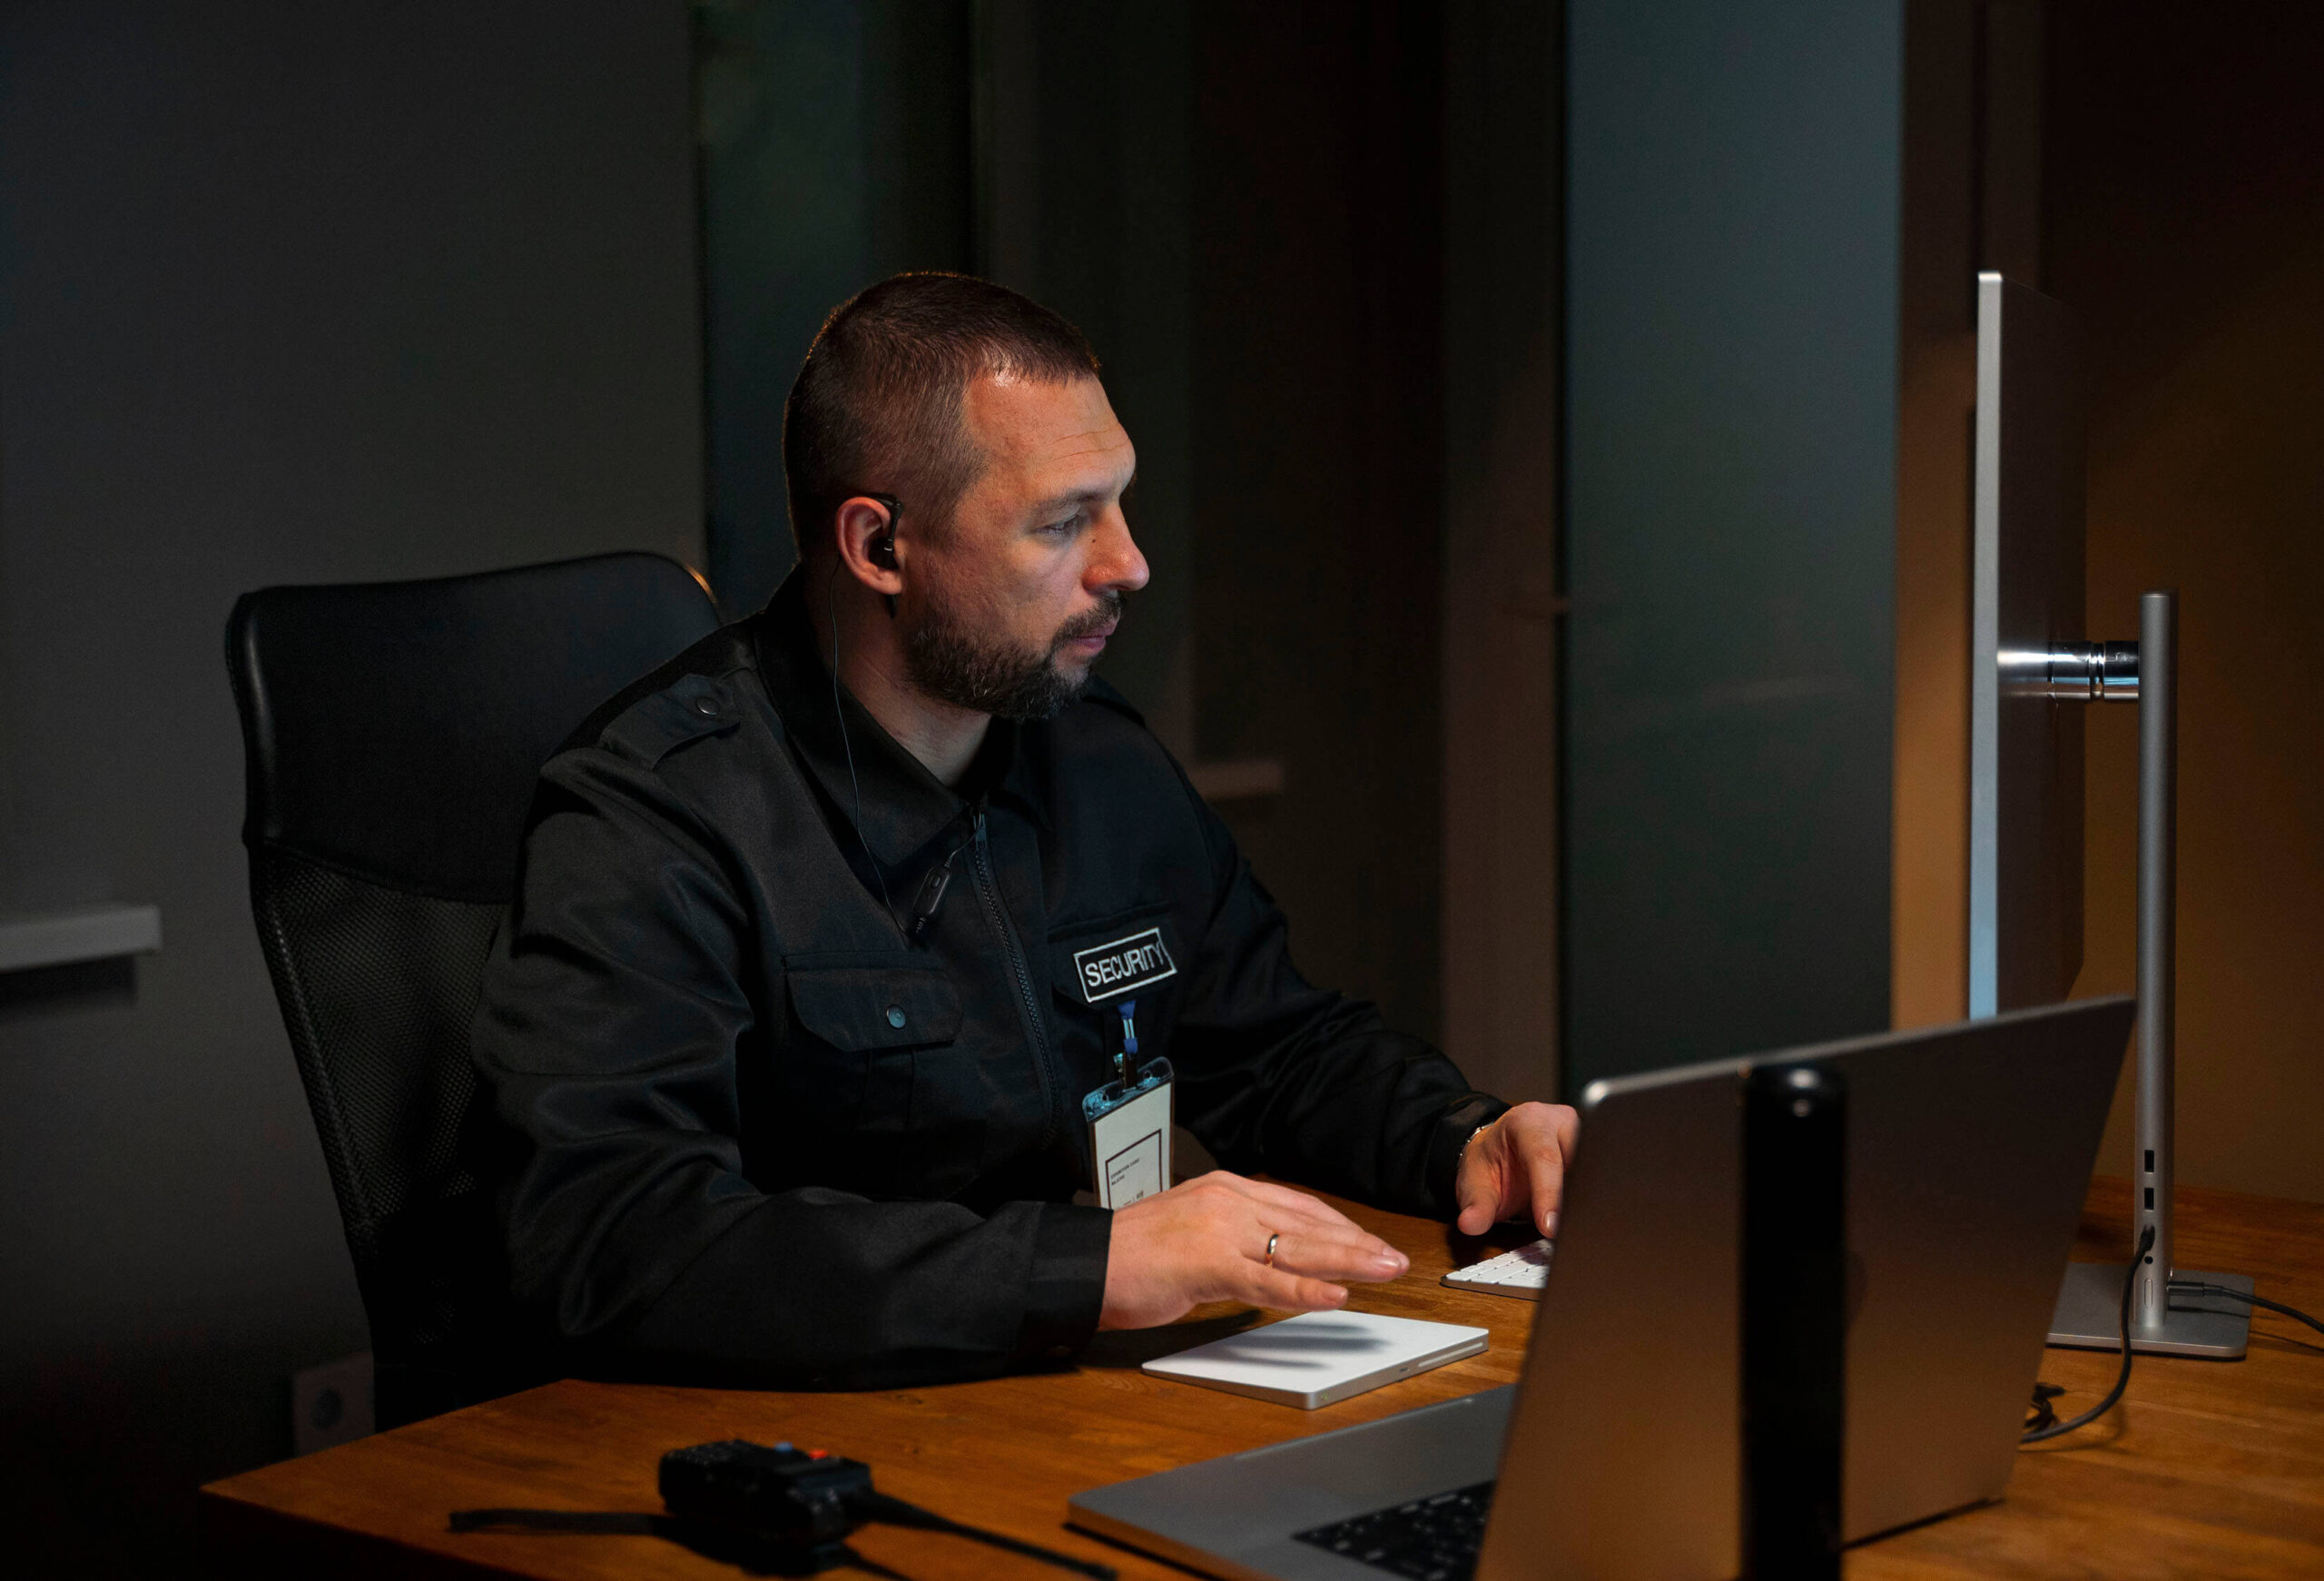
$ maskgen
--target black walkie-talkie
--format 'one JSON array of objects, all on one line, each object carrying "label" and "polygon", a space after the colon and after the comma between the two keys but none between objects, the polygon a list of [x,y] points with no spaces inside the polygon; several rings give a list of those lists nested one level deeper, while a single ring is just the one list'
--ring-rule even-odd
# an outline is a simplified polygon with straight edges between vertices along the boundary
[{"label": "black walkie-talkie", "polygon": [[786,1547],[816,1569],[844,1562],[844,1541],[866,1518],[856,1507],[872,1490],[872,1470],[864,1463],[842,1457],[801,1451],[787,1442],[770,1447],[732,1439],[669,1451],[660,1462],[657,1486],[671,1515],[751,1529]]},{"label": "black walkie-talkie", "polygon": [[851,1549],[845,1539],[862,1526],[875,1522],[951,1534],[1102,1581],[1116,1581],[1113,1567],[983,1528],[966,1525],[875,1491],[870,1467],[861,1461],[783,1442],[766,1447],[743,1440],[723,1440],[670,1451],[661,1458],[657,1481],[667,1514],[497,1508],[454,1511],[448,1529],[458,1532],[518,1530],[574,1535],[655,1535],[757,1574],[807,1576],[844,1564],[888,1576],[895,1573]]}]

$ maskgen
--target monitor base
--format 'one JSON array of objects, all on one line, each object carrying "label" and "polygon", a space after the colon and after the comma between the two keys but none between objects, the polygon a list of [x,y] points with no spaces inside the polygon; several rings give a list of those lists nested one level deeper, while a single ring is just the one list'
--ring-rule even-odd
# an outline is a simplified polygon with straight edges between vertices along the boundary
[{"label": "monitor base", "polygon": [[[2248,1350],[2250,1309],[2228,1299],[2178,1291],[2171,1297],[2166,1321],[2159,1331],[2132,1332],[2133,1352],[2189,1356],[2218,1359],[2241,1359]],[[2121,1349],[2122,1293],[2126,1264],[2069,1263],[2047,1340],[2051,1346],[2113,1350]],[[2249,1293],[2255,1288],[2250,1276],[2181,1270],[2173,1271],[2173,1280],[2217,1284]]]}]

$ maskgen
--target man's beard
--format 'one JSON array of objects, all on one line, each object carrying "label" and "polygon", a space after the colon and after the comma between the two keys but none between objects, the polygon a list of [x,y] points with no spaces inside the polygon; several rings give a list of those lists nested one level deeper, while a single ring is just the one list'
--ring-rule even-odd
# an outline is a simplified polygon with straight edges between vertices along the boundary
[{"label": "man's beard", "polygon": [[1119,619],[1124,599],[1120,591],[1108,591],[1098,608],[1066,622],[1045,646],[1034,647],[985,639],[939,601],[930,600],[921,619],[904,635],[904,656],[909,677],[925,694],[957,707],[1018,721],[1051,718],[1080,697],[1087,686],[1090,670],[1070,673],[1058,667],[1055,657],[1069,642],[1103,629]]}]

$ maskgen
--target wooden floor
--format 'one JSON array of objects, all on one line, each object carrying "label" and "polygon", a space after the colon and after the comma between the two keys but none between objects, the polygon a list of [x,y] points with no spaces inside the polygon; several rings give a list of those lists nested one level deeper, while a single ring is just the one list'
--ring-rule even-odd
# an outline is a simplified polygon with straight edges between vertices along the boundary
[{"label": "wooden floor", "polygon": [[[1491,1326],[1491,1346],[1481,1356],[1313,1413],[1147,1378],[1137,1362],[1190,1342],[1184,1329],[1105,1337],[1080,1366],[1062,1373],[877,1394],[784,1394],[563,1382],[216,1484],[204,1491],[205,1531],[223,1570],[293,1568],[334,1576],[509,1575],[545,1577],[731,1577],[739,1572],[649,1537],[448,1533],[449,1511],[494,1506],[655,1511],[657,1457],[668,1448],[715,1438],[790,1439],[868,1460],[882,1490],[960,1518],[1118,1566],[1126,1577],[1182,1577],[1185,1573],[1065,1529],[1065,1500],[1077,1490],[1307,1433],[1324,1431],[1515,1378],[1533,1309],[1529,1302],[1443,1289],[1437,1276],[1502,1244],[1450,1240],[1443,1227],[1352,1207],[1348,1210],[1413,1257],[1410,1277],[1356,1295],[1363,1309]],[[2232,1363],[2142,1357],[2123,1407],[2096,1427],[2023,1454],[2004,1501],[1850,1551],[1850,1577],[2324,1577],[2324,1348],[2291,1320],[2260,1313],[2247,1360]],[[2182,1265],[2256,1274],[2260,1293],[2324,1315],[2324,1207],[2187,1189],[2176,1227]],[[872,1527],[855,1540],[860,1552],[915,1580],[1064,1574],[940,1536]],[[2103,1180],[2094,1186],[2077,1257],[2120,1260],[2128,1244],[2129,1187]],[[2042,1375],[2073,1391],[2060,1406],[2082,1409],[2109,1385],[2117,1359],[2105,1354],[2050,1350]],[[1254,1315],[1217,1308],[1189,1320],[1206,1332],[1227,1332]]]}]

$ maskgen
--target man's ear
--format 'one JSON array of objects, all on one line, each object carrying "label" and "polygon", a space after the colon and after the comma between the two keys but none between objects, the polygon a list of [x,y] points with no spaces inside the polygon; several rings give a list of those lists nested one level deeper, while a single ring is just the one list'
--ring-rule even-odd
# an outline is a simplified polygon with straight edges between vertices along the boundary
[{"label": "man's ear", "polygon": [[901,593],[903,584],[895,537],[896,523],[892,510],[883,500],[858,494],[842,501],[833,513],[832,530],[841,562],[849,575],[871,590],[891,599]]}]

